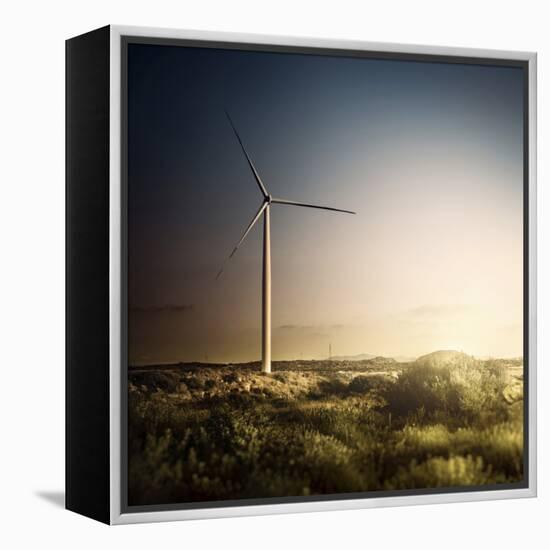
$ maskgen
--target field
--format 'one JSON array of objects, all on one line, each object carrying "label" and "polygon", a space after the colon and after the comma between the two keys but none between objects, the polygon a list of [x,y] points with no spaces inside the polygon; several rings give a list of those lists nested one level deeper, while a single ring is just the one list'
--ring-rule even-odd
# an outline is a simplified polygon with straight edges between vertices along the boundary
[{"label": "field", "polygon": [[129,505],[161,504],[218,500],[294,496],[421,488],[469,486],[518,482],[523,478],[523,369],[522,360],[478,360],[459,352],[436,352],[405,364],[381,357],[363,361],[302,361],[274,362],[272,375],[261,374],[259,363],[231,365],[189,364],[137,367],[129,368],[128,397],[128,485]]}]

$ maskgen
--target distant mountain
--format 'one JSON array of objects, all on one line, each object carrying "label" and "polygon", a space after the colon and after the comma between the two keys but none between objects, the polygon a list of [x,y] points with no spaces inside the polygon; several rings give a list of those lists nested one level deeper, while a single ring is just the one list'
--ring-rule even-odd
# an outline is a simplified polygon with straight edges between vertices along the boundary
[{"label": "distant mountain", "polygon": [[442,350],[434,352],[422,356],[416,359],[415,364],[420,365],[436,367],[443,367],[463,365],[470,365],[476,362],[475,358],[462,352],[451,350]]},{"label": "distant mountain", "polygon": [[416,359],[415,357],[397,356],[392,358],[396,360],[395,361],[402,363],[410,363],[415,361]]},{"label": "distant mountain", "polygon": [[[382,357],[378,355],[363,353],[365,354],[361,354],[350,356],[336,356],[332,357],[332,360],[337,361],[364,361],[374,359],[378,359]],[[415,361],[415,357],[396,356],[398,357],[388,357],[388,359],[392,359],[398,362],[411,362]]]},{"label": "distant mountain", "polygon": [[347,356],[335,356],[331,358],[332,360],[339,361],[363,361],[375,358],[378,356],[371,354],[357,354],[359,355]]}]

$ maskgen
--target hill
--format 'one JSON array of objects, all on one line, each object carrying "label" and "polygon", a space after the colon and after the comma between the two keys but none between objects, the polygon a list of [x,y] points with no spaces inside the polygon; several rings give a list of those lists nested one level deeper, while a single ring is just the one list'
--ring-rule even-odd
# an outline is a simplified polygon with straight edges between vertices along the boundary
[{"label": "hill", "polygon": [[464,366],[470,366],[478,362],[473,356],[470,356],[462,352],[451,350],[440,350],[422,356],[416,359],[415,364],[417,365],[437,367]]}]

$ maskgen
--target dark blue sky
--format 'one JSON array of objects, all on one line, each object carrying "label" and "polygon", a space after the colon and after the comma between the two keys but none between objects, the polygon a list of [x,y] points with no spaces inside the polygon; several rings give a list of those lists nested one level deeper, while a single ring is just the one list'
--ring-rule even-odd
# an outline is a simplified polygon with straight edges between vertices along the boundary
[{"label": "dark blue sky", "polygon": [[[210,359],[221,361],[255,359],[259,352],[261,229],[252,232],[218,285],[212,279],[262,200],[223,111],[227,109],[271,194],[359,211],[356,219],[324,212],[282,207],[272,212],[274,293],[274,357],[321,356],[331,340],[340,354],[370,352],[393,354],[432,351],[424,348],[457,342],[472,353],[498,353],[496,342],[486,349],[462,329],[473,319],[451,320],[453,338],[435,334],[433,327],[401,326],[409,311],[464,305],[489,314],[482,326],[504,316],[497,295],[486,297],[490,282],[503,268],[513,273],[499,291],[508,294],[504,331],[517,324],[521,246],[523,70],[516,68],[130,44],[128,50],[128,154],[130,354],[133,361]],[[464,265],[475,261],[482,272],[464,284]],[[400,343],[394,336],[398,329],[405,332]],[[439,276],[426,289],[435,269]],[[506,347],[500,354],[517,354]]]}]

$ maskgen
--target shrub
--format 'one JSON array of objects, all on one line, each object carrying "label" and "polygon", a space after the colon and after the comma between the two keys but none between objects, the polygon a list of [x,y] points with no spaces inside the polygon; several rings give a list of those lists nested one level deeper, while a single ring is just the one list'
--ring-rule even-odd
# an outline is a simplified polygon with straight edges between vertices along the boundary
[{"label": "shrub", "polygon": [[487,367],[482,364],[472,363],[468,364],[438,367],[430,364],[421,364],[410,367],[401,374],[396,382],[386,389],[385,396],[391,410],[401,415],[411,415],[420,409],[429,416],[439,415],[439,419],[446,419],[451,422],[464,420],[471,421],[484,416],[487,411],[502,418],[506,415],[507,407],[504,397],[504,391],[507,385],[506,371],[497,367]]},{"label": "shrub", "polygon": [[395,476],[386,482],[386,489],[405,489],[439,487],[451,487],[481,485],[495,481],[490,469],[485,469],[482,457],[465,456],[454,456],[447,458],[435,457],[419,464],[414,458],[406,468],[401,467]]},{"label": "shrub", "polygon": [[375,390],[382,390],[387,387],[389,383],[386,377],[377,375],[358,375],[351,380],[348,386],[348,390],[353,393],[363,394]]},{"label": "shrub", "polygon": [[179,376],[173,372],[167,371],[146,371],[144,372],[136,372],[131,374],[130,379],[136,386],[144,385],[150,390],[164,391],[168,393],[176,392],[179,382]]}]

